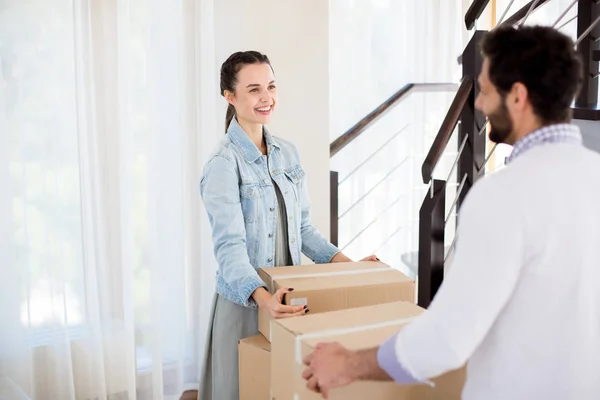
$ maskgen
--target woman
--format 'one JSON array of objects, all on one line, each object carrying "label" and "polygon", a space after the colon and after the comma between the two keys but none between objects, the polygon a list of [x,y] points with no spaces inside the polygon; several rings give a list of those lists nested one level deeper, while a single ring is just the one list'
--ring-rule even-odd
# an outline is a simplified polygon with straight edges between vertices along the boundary
[{"label": "woman", "polygon": [[[271,136],[264,126],[269,122],[277,103],[277,91],[273,71],[266,55],[252,51],[233,53],[221,67],[221,93],[229,103],[226,118],[226,136],[205,166],[200,186],[202,198],[211,224],[215,255],[218,265],[216,292],[199,397],[200,400],[239,400],[237,343],[240,339],[258,334],[257,308],[265,308],[275,319],[303,315],[310,311],[304,306],[287,306],[281,304],[284,294],[294,289],[284,287],[272,295],[256,272],[258,268],[301,264],[301,252],[317,263],[351,261],[315,229],[311,222],[305,177],[296,148],[290,142]],[[374,255],[364,260],[377,260]]]}]

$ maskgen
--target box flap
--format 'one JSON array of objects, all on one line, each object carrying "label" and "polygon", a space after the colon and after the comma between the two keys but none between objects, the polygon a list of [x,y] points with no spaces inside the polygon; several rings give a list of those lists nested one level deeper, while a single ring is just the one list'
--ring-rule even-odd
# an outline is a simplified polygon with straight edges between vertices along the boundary
[{"label": "box flap", "polygon": [[269,352],[271,351],[271,345],[263,335],[258,335],[246,338],[240,340],[240,344],[250,345],[251,346],[256,347]]},{"label": "box flap", "polygon": [[383,267],[391,268],[390,266],[381,262],[361,261],[359,262],[345,262],[339,263],[317,264],[293,266],[261,268],[259,272],[262,278],[275,279],[288,275],[306,275],[323,273],[345,271],[372,269],[379,269]]},{"label": "box flap", "polygon": [[343,288],[364,287],[373,285],[377,285],[399,283],[413,284],[415,282],[399,271],[391,269],[383,271],[373,270],[370,272],[357,274],[311,277],[300,277],[293,279],[276,279],[276,288],[287,287],[292,287],[296,290],[318,290]]}]

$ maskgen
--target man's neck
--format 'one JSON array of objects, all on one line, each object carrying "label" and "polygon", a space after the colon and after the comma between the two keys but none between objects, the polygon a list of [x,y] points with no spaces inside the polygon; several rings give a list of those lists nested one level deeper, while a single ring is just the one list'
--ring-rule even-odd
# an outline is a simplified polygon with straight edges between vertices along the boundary
[{"label": "man's neck", "polygon": [[535,120],[525,124],[521,127],[512,135],[511,142],[507,144],[513,145],[531,133],[541,128],[545,125],[538,121]]}]

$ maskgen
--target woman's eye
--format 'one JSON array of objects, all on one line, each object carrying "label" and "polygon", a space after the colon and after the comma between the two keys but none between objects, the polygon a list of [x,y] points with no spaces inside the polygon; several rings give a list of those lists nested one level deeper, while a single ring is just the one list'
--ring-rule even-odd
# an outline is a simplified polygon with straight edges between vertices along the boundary
[{"label": "woman's eye", "polygon": [[275,89],[277,87],[275,85],[271,85],[270,87],[269,85],[269,90]]},{"label": "woman's eye", "polygon": [[258,92],[258,89],[256,88],[252,89],[251,89],[250,93]]}]

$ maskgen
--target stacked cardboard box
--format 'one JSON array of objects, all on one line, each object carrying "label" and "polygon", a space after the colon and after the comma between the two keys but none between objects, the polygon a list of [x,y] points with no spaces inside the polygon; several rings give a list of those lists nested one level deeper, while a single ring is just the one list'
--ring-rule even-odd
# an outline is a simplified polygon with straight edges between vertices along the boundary
[{"label": "stacked cardboard box", "polygon": [[[281,288],[294,288],[293,292],[287,294],[284,299],[284,303],[288,305],[307,305],[311,315],[320,313],[379,304],[397,301],[415,301],[415,282],[405,275],[383,263],[377,262],[354,262],[288,267],[267,268],[260,270],[259,274],[273,293]],[[269,341],[272,319],[266,311],[259,309],[259,330]]]},{"label": "stacked cardboard box", "polygon": [[[322,397],[306,389],[306,383],[301,376],[303,369],[302,359],[313,350],[318,342],[337,342],[352,350],[369,349],[380,345],[395,334],[422,312],[422,308],[407,302],[396,302],[309,316],[301,320],[297,318],[279,321],[273,326],[272,349],[272,365],[278,368],[271,368],[271,399],[315,400]],[[393,382],[356,382],[346,387],[333,390],[328,397],[332,400],[351,400],[355,399],[384,400],[460,400],[465,371],[461,369],[446,374],[433,380],[434,387],[427,385],[398,385]]]},{"label": "stacked cardboard box", "polygon": [[271,345],[262,335],[259,335],[241,340],[239,344],[239,372],[240,400],[270,400]]},{"label": "stacked cardboard box", "polygon": [[[410,319],[422,312],[421,308],[415,305],[415,286],[414,281],[383,263],[358,262],[261,269],[260,274],[272,293],[282,287],[295,288],[283,299],[286,305],[308,304],[310,314],[299,317],[275,320],[265,313],[259,311],[259,330],[262,335],[242,340],[239,345],[240,355],[240,400],[271,400],[316,399],[321,397],[307,391],[301,377],[302,365],[298,362],[301,355],[307,354],[317,342],[337,341],[353,349],[373,347],[380,344],[403,326]],[[439,378],[435,389],[422,385],[404,387],[389,383],[360,382],[331,393],[334,399],[404,399],[408,400],[435,399],[459,399],[464,378],[461,372]]]}]

